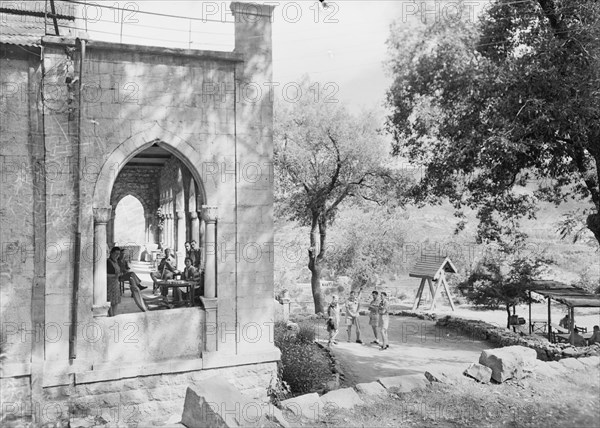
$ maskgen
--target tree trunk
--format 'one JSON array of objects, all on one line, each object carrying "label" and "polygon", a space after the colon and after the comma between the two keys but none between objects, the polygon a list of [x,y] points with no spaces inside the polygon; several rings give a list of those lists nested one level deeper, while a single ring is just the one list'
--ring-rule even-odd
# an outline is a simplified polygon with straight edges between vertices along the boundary
[{"label": "tree trunk", "polygon": [[[312,217],[310,236],[310,241],[311,245],[308,251],[309,260],[308,267],[311,272],[311,286],[315,310],[315,314],[322,313],[324,312],[324,307],[320,282],[322,266],[321,267],[323,247],[317,249],[317,240],[316,235],[317,231],[317,227],[320,227],[319,220],[319,213],[313,212]],[[319,242],[322,243],[323,239],[320,239]]]},{"label": "tree trunk", "polygon": [[510,307],[511,305],[508,303],[506,303],[507,319],[507,329],[511,330],[510,329],[510,316],[511,318]]},{"label": "tree trunk", "polygon": [[592,231],[594,235],[598,242],[599,244],[600,242],[600,214],[598,213],[594,213],[589,215],[588,216],[586,222],[588,229]]},{"label": "tree trunk", "polygon": [[309,268],[311,271],[311,286],[313,297],[314,304],[315,308],[315,314],[324,313],[324,309],[323,300],[321,293],[321,287],[320,283],[321,273],[321,266],[319,261],[316,256],[316,252],[309,250]]}]

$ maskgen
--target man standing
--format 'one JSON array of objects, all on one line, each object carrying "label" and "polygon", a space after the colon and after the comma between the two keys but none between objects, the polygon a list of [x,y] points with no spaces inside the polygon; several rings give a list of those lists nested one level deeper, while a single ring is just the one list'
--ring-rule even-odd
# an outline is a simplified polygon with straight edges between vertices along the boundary
[{"label": "man standing", "polygon": [[348,338],[348,342],[352,341],[351,340],[351,333],[353,324],[356,328],[356,343],[362,344],[360,337],[359,308],[359,304],[358,299],[360,295],[361,290],[359,290],[358,297],[354,291],[351,291],[347,302],[346,303],[346,321]]},{"label": "man standing", "polygon": [[187,256],[192,260],[192,264],[196,269],[200,269],[201,261],[201,251],[197,246],[197,242],[193,239],[190,244],[191,248],[190,249],[190,256]]},{"label": "man standing", "polygon": [[389,316],[389,305],[386,292],[381,292],[381,300],[379,304],[378,310],[379,316],[379,326],[381,334],[382,342],[381,347],[381,351],[389,348],[388,338]]},{"label": "man standing", "polygon": [[370,343],[374,344],[379,345],[378,336],[379,316],[378,312],[379,304],[378,299],[380,294],[376,290],[372,292],[372,300],[369,305],[369,324],[372,328],[373,333],[375,338],[376,339]]},{"label": "man standing", "polygon": [[[175,258],[171,255],[171,251],[168,247],[164,250],[165,256],[159,264],[157,272],[151,272],[150,275],[154,284],[153,291],[155,295],[158,288],[157,280],[161,279],[163,280],[172,279],[174,275],[180,273],[176,268],[176,262]],[[166,296],[168,293],[168,287],[161,287],[161,295]]]}]

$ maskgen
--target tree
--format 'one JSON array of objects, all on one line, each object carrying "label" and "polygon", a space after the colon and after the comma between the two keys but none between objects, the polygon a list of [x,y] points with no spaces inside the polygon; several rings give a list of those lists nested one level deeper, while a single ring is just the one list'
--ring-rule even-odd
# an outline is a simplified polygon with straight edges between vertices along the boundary
[{"label": "tree", "polygon": [[527,287],[552,261],[537,255],[530,257],[518,253],[520,245],[514,242],[509,246],[503,245],[494,251],[490,251],[479,262],[473,272],[462,282],[458,285],[458,289],[462,291],[470,301],[477,305],[483,305],[494,308],[504,303],[507,313],[507,328],[510,328],[510,309],[519,303],[528,301]]},{"label": "tree", "polygon": [[[394,137],[394,152],[424,167],[424,177],[410,192],[418,203],[434,203],[448,197],[460,217],[465,207],[476,209],[479,222],[478,237],[480,241],[498,240],[522,217],[534,218],[537,201],[544,200],[559,204],[571,197],[578,197],[589,210],[585,223],[600,243],[600,189],[598,181],[600,166],[600,2],[580,0],[562,1],[555,0],[521,1],[502,0],[493,2],[476,24],[457,19],[450,19],[424,26],[420,34],[407,37],[398,25],[394,26],[389,42],[394,82],[388,93],[388,103],[392,110],[386,125]],[[534,192],[524,188],[533,184]]]},{"label": "tree", "polygon": [[402,191],[405,181],[402,176],[388,165],[390,147],[378,130],[375,113],[369,112],[353,115],[342,105],[327,98],[319,98],[314,85],[304,78],[300,86],[301,97],[295,102],[276,101],[274,136],[275,145],[274,156],[277,179],[275,185],[277,214],[310,226],[310,246],[308,252],[308,267],[311,272],[311,285],[316,314],[323,311],[323,301],[320,288],[321,273],[327,253],[327,228],[334,220],[341,203],[350,199],[369,201],[378,204],[402,202]]},{"label": "tree", "polygon": [[[336,237],[332,240],[335,250],[328,259],[327,266],[337,273],[349,276],[352,281],[353,288],[376,286],[383,273],[398,273],[400,265],[398,262],[401,258],[406,236],[406,229],[402,225],[404,221],[403,215],[395,210],[377,209],[364,210],[360,207],[353,207],[344,211],[332,229],[336,231]],[[356,223],[360,227],[353,227]]]}]

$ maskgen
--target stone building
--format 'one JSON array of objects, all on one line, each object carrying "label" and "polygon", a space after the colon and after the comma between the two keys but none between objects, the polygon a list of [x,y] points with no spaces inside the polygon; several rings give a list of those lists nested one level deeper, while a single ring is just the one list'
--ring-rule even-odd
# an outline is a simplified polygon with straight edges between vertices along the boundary
[{"label": "stone building", "polygon": [[[272,166],[271,27],[272,7],[233,2],[230,7],[235,20],[235,49],[231,52],[174,49],[101,42],[78,36],[27,34],[3,20],[0,43],[1,92],[1,137],[0,236],[2,244],[0,302],[2,329],[7,349],[0,380],[3,418],[30,417],[39,423],[51,422],[75,410],[126,423],[181,412],[186,387],[215,374],[223,375],[255,399],[265,400],[267,387],[275,374],[279,352],[273,343],[273,213]],[[146,236],[149,242],[161,240],[181,254],[184,240],[197,239],[205,253],[205,292],[202,306],[107,316],[106,261],[108,247],[116,240],[111,227],[115,205],[126,195],[135,196],[145,209]],[[163,233],[157,235],[155,214],[159,207],[165,215]]]}]

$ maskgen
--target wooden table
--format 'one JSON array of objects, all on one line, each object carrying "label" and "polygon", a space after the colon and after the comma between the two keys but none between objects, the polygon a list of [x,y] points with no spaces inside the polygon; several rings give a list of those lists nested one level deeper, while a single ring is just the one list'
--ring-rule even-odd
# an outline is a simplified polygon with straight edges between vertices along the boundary
[{"label": "wooden table", "polygon": [[175,288],[179,288],[186,287],[189,299],[188,301],[189,306],[194,306],[195,294],[194,296],[195,291],[195,287],[198,285],[197,281],[180,280],[176,280],[170,279],[172,280],[157,280],[157,284],[161,287],[162,286],[175,289]]}]

